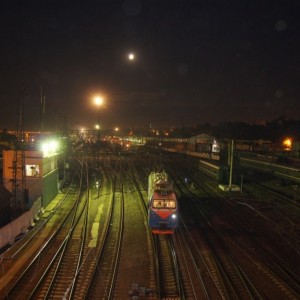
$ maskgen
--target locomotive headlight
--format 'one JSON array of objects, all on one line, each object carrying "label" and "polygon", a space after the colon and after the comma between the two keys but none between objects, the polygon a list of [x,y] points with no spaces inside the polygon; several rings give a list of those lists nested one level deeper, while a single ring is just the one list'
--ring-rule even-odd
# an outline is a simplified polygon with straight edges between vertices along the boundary
[{"label": "locomotive headlight", "polygon": [[176,214],[172,214],[172,219],[176,219],[177,217],[177,215]]}]

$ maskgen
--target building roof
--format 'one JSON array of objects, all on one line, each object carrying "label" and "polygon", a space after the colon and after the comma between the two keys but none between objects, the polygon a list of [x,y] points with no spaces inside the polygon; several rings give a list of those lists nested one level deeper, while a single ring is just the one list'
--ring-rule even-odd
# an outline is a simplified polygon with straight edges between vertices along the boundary
[{"label": "building roof", "polygon": [[200,134],[195,136],[194,136],[189,139],[188,142],[189,143],[194,144],[195,142],[210,143],[217,139],[213,136],[206,134]]}]

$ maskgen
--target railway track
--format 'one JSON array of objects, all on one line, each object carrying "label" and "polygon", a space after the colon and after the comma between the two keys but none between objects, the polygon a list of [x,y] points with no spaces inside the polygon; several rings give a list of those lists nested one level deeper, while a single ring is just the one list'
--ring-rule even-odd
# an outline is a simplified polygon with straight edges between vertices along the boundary
[{"label": "railway track", "polygon": [[102,237],[102,243],[93,277],[88,289],[88,293],[84,296],[88,299],[114,299],[115,289],[117,280],[118,270],[122,248],[122,244],[124,220],[124,203],[123,182],[121,177],[116,175],[114,179],[115,183],[114,187],[110,213],[106,223]]},{"label": "railway track", "polygon": [[[199,173],[196,180],[190,175],[194,188],[182,181],[180,185],[187,195],[193,195],[189,198],[195,203],[194,211],[197,206],[198,210],[197,216],[203,215],[202,222],[206,222],[208,226],[203,232],[204,234],[208,233],[206,239],[208,238],[216,257],[219,261],[218,268],[223,267],[229,279],[236,291],[237,296],[248,290],[248,297],[244,296],[246,299],[260,297],[264,298],[270,296],[266,294],[264,286],[271,285],[275,285],[272,289],[272,294],[277,295],[288,295],[289,299],[297,298],[299,294],[299,279],[295,272],[286,263],[286,259],[280,262],[279,258],[284,256],[283,252],[277,254],[274,246],[274,242],[260,232],[255,229],[255,222],[249,218],[242,217],[241,212],[237,213],[234,200],[229,201],[217,200],[217,196],[210,192],[209,186],[201,184],[200,178],[203,180]],[[235,240],[235,245],[239,245],[240,249],[233,249],[230,243]],[[243,250],[247,253],[252,253],[248,257],[244,256],[239,252]],[[201,202],[200,198],[207,199],[210,197],[209,209],[207,200]],[[236,283],[238,277],[241,283]],[[235,296],[229,294],[231,299]],[[224,248],[225,252],[219,250]],[[190,197],[186,196],[185,201]],[[251,252],[249,249],[256,249]],[[268,240],[272,246],[270,248]],[[230,270],[234,270],[233,274]],[[194,193],[197,189],[197,194]],[[253,273],[257,274],[254,277]]]},{"label": "railway track", "polygon": [[[32,273],[23,278],[25,283],[13,292],[13,286],[21,272],[1,291],[0,298],[7,299],[42,299],[55,297],[73,299],[121,299],[135,296],[141,297],[143,292],[148,298],[155,299],[169,298],[174,299],[261,299],[270,298],[270,294],[266,292],[266,288],[272,291],[272,298],[297,299],[300,294],[298,267],[291,264],[300,255],[286,248],[284,253],[279,242],[269,235],[273,223],[268,221],[270,213],[275,209],[280,211],[292,228],[295,219],[289,219],[289,214],[293,212],[289,206],[279,200],[274,203],[248,197],[226,197],[222,191],[216,189],[217,184],[199,172],[193,172],[191,165],[176,159],[171,160],[160,155],[153,155],[150,162],[139,157],[120,158],[116,156],[92,158],[88,163],[89,175],[82,186],[78,208],[72,218],[77,220],[78,228],[69,220],[68,230],[56,234],[50,251],[46,242],[42,244],[44,250],[48,249],[44,263],[42,256],[36,255],[36,264],[32,266]],[[164,162],[168,172],[173,174],[179,200],[180,225],[173,236],[153,236],[149,231],[147,223],[147,175],[155,163],[160,164]],[[45,223],[48,229],[41,228],[42,235],[30,236],[34,230],[25,236],[24,243],[28,238],[28,245],[21,246],[17,243],[12,248],[9,256],[1,261],[1,268],[7,269],[29,249],[34,253],[38,253],[42,248],[35,246],[39,240],[54,233],[49,228],[57,230],[78,195],[77,189],[72,185],[55,210],[45,212],[46,217],[38,222],[36,228]],[[291,236],[281,231],[284,237],[280,242],[284,245]],[[292,244],[296,244],[299,238],[295,229]],[[41,264],[52,266],[47,271]],[[21,296],[18,292],[21,287],[24,291]],[[55,262],[51,265],[51,260],[55,255]],[[245,185],[244,194],[249,193]],[[268,194],[266,189],[263,199]],[[285,252],[292,257],[287,258]]]},{"label": "railway track", "polygon": [[181,278],[179,274],[179,268],[177,258],[172,239],[172,236],[164,235],[154,235],[153,238],[156,256],[158,272],[157,277],[159,284],[159,290],[158,294],[160,299],[181,299],[184,294],[182,290],[182,285]]},{"label": "railway track", "polygon": [[[61,222],[46,240],[39,250],[37,249],[35,254],[27,260],[15,277],[15,280],[9,282],[9,283],[6,287],[5,298],[24,299],[24,298],[31,299],[38,298],[39,292],[40,290],[42,294],[46,291],[50,291],[54,284],[57,273],[54,269],[58,270],[61,265],[62,267],[62,258],[67,255],[69,246],[71,245],[72,237],[75,231],[76,226],[80,226],[83,213],[85,209],[85,201],[82,201],[87,193],[82,188],[82,178],[83,174],[81,171],[80,182],[80,188],[76,195],[75,200],[71,208],[67,213],[63,213],[64,217],[62,219],[58,212],[58,218]],[[46,278],[51,272],[53,278],[50,283]],[[48,286],[42,291],[41,286]],[[21,289],[23,292],[19,293]],[[43,231],[39,234],[42,235]]]},{"label": "railway track", "polygon": [[190,200],[186,205],[191,210],[196,211],[194,217],[190,216],[188,218],[195,218],[202,225],[195,231],[192,226],[184,221],[184,217],[182,214],[180,232],[185,240],[185,244],[188,245],[188,251],[191,255],[191,259],[202,273],[201,279],[203,280],[201,293],[204,297],[218,299],[254,299],[259,298],[259,292],[252,286],[251,281],[243,272],[238,264],[228,250],[222,239],[212,226],[210,222],[205,215],[194,202],[195,200],[195,194],[192,198],[187,195],[191,193],[186,189],[185,193],[181,190],[181,195],[185,195],[185,201]]}]

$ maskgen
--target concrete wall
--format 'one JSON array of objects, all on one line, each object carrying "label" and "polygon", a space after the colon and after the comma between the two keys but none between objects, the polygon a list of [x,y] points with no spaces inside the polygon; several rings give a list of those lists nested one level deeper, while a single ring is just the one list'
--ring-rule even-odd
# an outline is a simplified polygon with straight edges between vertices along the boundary
[{"label": "concrete wall", "polygon": [[16,241],[17,237],[21,234],[26,232],[30,226],[34,225],[34,220],[35,216],[37,216],[41,208],[41,198],[38,198],[33,204],[30,210],[26,212],[10,223],[1,228],[0,229],[0,249],[9,244],[13,244]]}]

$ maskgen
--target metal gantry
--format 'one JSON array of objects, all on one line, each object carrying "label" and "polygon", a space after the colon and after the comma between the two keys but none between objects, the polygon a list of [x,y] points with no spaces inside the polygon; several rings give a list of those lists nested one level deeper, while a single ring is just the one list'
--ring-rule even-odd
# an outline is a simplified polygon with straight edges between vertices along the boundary
[{"label": "metal gantry", "polygon": [[23,131],[24,102],[24,93],[20,91],[18,102],[18,111],[17,134],[17,139],[15,143],[14,150],[14,156],[12,170],[13,174],[12,185],[12,201],[11,205],[12,209],[12,218],[18,217],[21,213],[25,211],[25,202],[27,194],[26,184],[25,161],[25,151],[23,145],[23,140],[24,136]]}]

